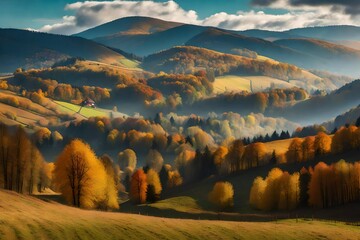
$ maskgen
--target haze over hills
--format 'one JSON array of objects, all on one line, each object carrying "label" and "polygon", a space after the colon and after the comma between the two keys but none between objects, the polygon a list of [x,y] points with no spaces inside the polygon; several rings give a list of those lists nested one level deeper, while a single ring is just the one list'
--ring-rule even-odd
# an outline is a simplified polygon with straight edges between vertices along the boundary
[{"label": "haze over hills", "polygon": [[[322,65],[326,65],[326,70],[331,71],[335,71],[340,74],[344,74],[353,76],[358,78],[359,74],[358,67],[360,63],[360,51],[345,46],[324,41],[315,39],[303,39],[283,39],[274,41],[274,43],[291,48],[300,52],[305,52],[310,55],[315,59],[318,58]],[[313,68],[319,68],[319,64],[313,66]]]},{"label": "haze over hills", "polygon": [[22,67],[26,68],[43,67],[47,67],[62,59],[65,59],[69,57],[79,57],[91,60],[99,61],[110,64],[114,64],[124,66],[127,64],[133,64],[133,62],[127,59],[122,55],[108,48],[97,43],[83,38],[50,34],[23,30],[9,29],[0,29],[0,72],[7,73],[14,72],[16,68]]},{"label": "haze over hills", "polygon": [[93,40],[109,46],[122,49],[125,51],[134,53],[141,56],[146,56],[162,50],[165,50],[174,46],[183,45],[190,39],[200,33],[207,29],[201,26],[191,25],[184,25],[178,26],[161,32],[157,32],[152,34],[137,34],[133,35],[115,34],[113,35],[96,38]]},{"label": "haze over hills", "polygon": [[327,41],[335,42],[348,40],[349,41],[356,41],[360,40],[360,27],[343,25],[336,26],[323,26],[302,28],[298,28],[285,31],[275,31],[254,29],[241,31],[238,31],[238,33],[248,36],[260,38],[264,38],[269,40],[273,39],[292,38],[313,38],[322,40]]},{"label": "haze over hills", "polygon": [[320,123],[336,117],[352,108],[357,107],[360,100],[360,95],[358,94],[360,90],[360,80],[356,80],[327,95],[323,96],[313,97],[306,101],[296,103],[295,105],[287,107],[278,111],[276,111],[271,115],[281,116],[287,119],[295,121],[302,124],[313,124],[315,121]]},{"label": "haze over hills", "polygon": [[249,37],[230,32],[223,30],[211,28],[197,35],[188,41],[186,45],[190,46],[194,46],[201,47],[214,50],[221,52],[228,53],[233,53],[233,49],[240,49],[244,48],[249,50],[254,51],[261,55],[269,57],[279,61],[292,63],[294,64],[302,62],[306,59],[308,60],[312,58],[306,55],[306,53],[302,53],[280,45],[275,44],[271,42],[262,39]]}]

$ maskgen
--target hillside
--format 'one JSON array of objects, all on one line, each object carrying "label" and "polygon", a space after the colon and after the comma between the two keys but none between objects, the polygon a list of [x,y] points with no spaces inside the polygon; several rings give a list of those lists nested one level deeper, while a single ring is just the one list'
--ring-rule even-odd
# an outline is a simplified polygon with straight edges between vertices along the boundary
[{"label": "hillside", "polygon": [[169,219],[129,214],[81,210],[51,202],[47,202],[31,197],[1,190],[0,195],[0,206],[2,210],[0,214],[2,221],[0,228],[0,238],[9,239],[80,239],[116,239],[127,239],[131,238],[144,239],[193,239],[197,238],[202,239],[238,238],[259,239],[274,234],[278,237],[285,239],[297,239],[301,238],[318,239],[339,239],[357,239],[358,228],[341,223],[332,223],[317,221],[310,222],[301,220],[297,222],[293,220],[289,220],[273,222],[262,222],[260,230],[258,222],[237,222],[173,219]]},{"label": "hillside", "polygon": [[129,61],[132,62],[120,54],[110,49],[92,41],[77,37],[73,37],[35,32],[23,30],[9,29],[0,29],[0,62],[2,63],[0,67],[0,72],[14,72],[18,67],[31,68],[48,67],[60,60],[69,57],[79,57],[83,58],[121,66],[127,66]]},{"label": "hillside", "polygon": [[341,25],[339,26],[328,26],[320,27],[322,26],[317,27],[299,28],[286,31],[286,33],[294,35],[306,37],[311,38],[321,39],[329,41],[337,41],[348,40],[353,41],[360,40],[360,27],[355,26]]},{"label": "hillside", "polygon": [[[158,72],[162,71],[170,73],[193,73],[199,70],[204,70],[212,69],[216,77],[221,76],[225,76],[219,80],[219,77],[215,82],[215,91],[220,92],[236,90],[244,90],[249,89],[249,81],[253,80],[253,91],[260,91],[270,87],[271,83],[276,87],[280,88],[297,86],[305,89],[309,91],[315,89],[334,90],[338,84],[336,79],[323,79],[307,71],[290,64],[283,63],[257,56],[256,59],[232,54],[227,54],[203,48],[188,46],[181,46],[172,48],[149,56],[145,58],[142,64],[143,68],[153,72]],[[226,90],[223,85],[223,81],[232,81],[237,83],[229,83]],[[242,79],[233,79],[232,75],[238,76]]]},{"label": "hillside", "polygon": [[[358,65],[359,59],[357,50],[344,47],[340,45],[332,44],[317,40],[302,40],[302,43],[311,43],[311,46],[299,47],[299,44],[289,44],[285,41],[292,42],[295,40],[280,40],[272,42],[257,38],[248,37],[227,31],[216,29],[209,29],[199,34],[187,42],[186,45],[193,46],[202,47],[226,53],[232,53],[233,49],[244,48],[254,51],[261,55],[272,58],[279,61],[284,62],[308,69],[316,69],[328,71],[335,73],[357,75],[359,70],[353,66]],[[347,60],[348,68],[344,69],[344,58]],[[340,52],[343,57],[342,60],[336,58]],[[317,47],[314,52],[313,47]],[[347,56],[356,56],[350,58]],[[326,54],[324,54],[324,50],[326,50]]]},{"label": "hillside", "polygon": [[360,104],[359,106],[352,108],[348,111],[340,115],[339,115],[334,119],[323,124],[327,129],[330,129],[339,128],[346,125],[347,124],[355,125],[360,117]]},{"label": "hillside", "polygon": [[291,49],[284,47],[280,46],[269,41],[264,40],[259,38],[254,38],[219,29],[211,28],[190,39],[185,45],[192,46],[202,47],[226,53],[232,53],[233,49],[241,48],[245,48],[256,52],[261,55],[269,57],[279,61],[293,63],[298,63],[302,60],[309,60],[309,56],[304,53],[301,53]]},{"label": "hillside", "polygon": [[272,41],[280,39],[296,38],[301,37],[297,35],[293,35],[287,32],[263,30],[257,29],[250,29],[248,30],[240,31],[236,31],[236,33],[250,37],[259,38],[266,39],[264,40]]},{"label": "hillside", "polygon": [[19,95],[17,95],[13,92],[5,90],[0,90],[0,121],[9,125],[21,125],[28,128],[39,127],[50,127],[61,126],[65,123],[74,120],[82,120],[87,118],[96,116],[115,117],[122,117],[127,115],[106,109],[96,108],[97,109],[84,107],[79,114],[80,105],[78,105],[59,101],[54,101],[48,98],[44,98],[41,102],[41,104]]},{"label": "hillside", "polygon": [[326,64],[326,69],[336,69],[336,72],[343,74],[351,75],[355,76],[359,73],[357,67],[360,63],[360,51],[345,46],[332,43],[320,40],[312,39],[285,39],[274,41],[276,44],[290,48],[300,52],[306,52],[315,58],[319,58],[323,64]]},{"label": "hillside", "polygon": [[316,122],[320,123],[336,117],[354,107],[358,106],[360,99],[360,95],[358,94],[360,90],[360,80],[356,80],[325,96],[320,96],[314,97],[308,100],[296,103],[295,105],[273,111],[270,115],[280,116],[298,123],[306,124],[310,124]]},{"label": "hillside", "polygon": [[136,16],[130,17],[122,18],[109,22],[76,34],[74,35],[81,37],[91,39],[108,36],[115,35],[137,35],[150,34],[167,30],[168,29],[183,25],[182,23],[170,22],[148,17],[143,17]]},{"label": "hillside", "polygon": [[312,27],[298,28],[285,31],[273,31],[253,29],[249,30],[242,31],[238,31],[238,33],[251,37],[262,38],[269,40],[285,39],[292,38],[308,38],[319,39],[327,41],[333,42],[360,41],[360,28],[356,26],[342,25],[337,26],[324,26]]},{"label": "hillside", "polygon": [[150,34],[116,34],[107,36],[99,37],[93,40],[98,42],[114,48],[119,48],[125,51],[133,53],[140,56],[145,56],[170,48],[174,46],[183,45],[191,38],[205,30],[206,28],[201,26],[189,25],[185,24],[185,25],[178,26],[167,30]]}]

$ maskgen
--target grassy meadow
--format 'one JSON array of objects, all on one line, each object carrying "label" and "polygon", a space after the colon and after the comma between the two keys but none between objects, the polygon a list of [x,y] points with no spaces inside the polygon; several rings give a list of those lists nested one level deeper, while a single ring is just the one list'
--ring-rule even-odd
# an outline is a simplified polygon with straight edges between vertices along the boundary
[{"label": "grassy meadow", "polygon": [[261,222],[261,229],[258,222],[243,222],[221,221],[174,219],[169,219],[132,214],[103,212],[77,209],[52,202],[48,202],[28,196],[1,190],[0,195],[0,239],[161,239],[275,239],[360,239],[360,228],[342,223],[301,220],[297,221],[292,219],[273,222]]}]

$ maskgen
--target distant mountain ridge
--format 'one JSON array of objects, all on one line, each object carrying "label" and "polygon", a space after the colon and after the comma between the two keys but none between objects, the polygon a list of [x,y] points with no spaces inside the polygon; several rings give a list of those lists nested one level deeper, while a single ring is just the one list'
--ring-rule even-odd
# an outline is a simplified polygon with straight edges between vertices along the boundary
[{"label": "distant mountain ridge", "polygon": [[[333,72],[333,73],[357,77],[360,75],[360,71],[357,67],[360,63],[360,56],[358,51],[352,48],[341,45],[339,43],[345,44],[345,40],[353,41],[351,45],[357,46],[357,40],[360,40],[360,27],[350,26],[338,26],[303,28],[280,32],[260,30],[232,31],[213,27],[201,26],[169,22],[152,18],[144,17],[130,17],[121,19],[93,28],[77,35],[93,39],[95,41],[110,47],[119,49],[143,57],[181,45],[194,46],[232,54],[234,49],[247,49],[282,62],[286,62],[307,69],[314,69]],[[107,28],[112,30],[111,34],[108,34]],[[343,64],[345,59],[347,64]],[[294,39],[302,39],[301,41]]]},{"label": "distant mountain ridge", "polygon": [[62,59],[70,57],[79,57],[91,60],[99,61],[111,64],[115,64],[122,65],[122,61],[127,60],[124,56],[104,46],[92,41],[83,38],[35,32],[25,30],[9,29],[0,29],[0,72],[12,72],[19,67],[30,68],[47,67]]},{"label": "distant mountain ridge", "polygon": [[126,18],[121,18],[101,25],[87,30],[74,35],[75,36],[83,37],[85,38],[92,39],[106,36],[117,35],[133,35],[152,34],[158,32],[164,31],[168,29],[183,25],[185,23],[181,23],[165,21],[159,19],[147,17],[124,17]]}]

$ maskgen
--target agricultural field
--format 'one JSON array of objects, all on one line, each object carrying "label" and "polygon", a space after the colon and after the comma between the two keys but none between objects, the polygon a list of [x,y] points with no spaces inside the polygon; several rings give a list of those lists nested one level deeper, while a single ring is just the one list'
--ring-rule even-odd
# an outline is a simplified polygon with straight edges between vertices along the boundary
[{"label": "agricultural field", "polygon": [[[228,75],[224,76],[216,77],[214,84],[214,93],[235,92],[240,91],[259,92],[264,90],[272,86],[272,85],[276,88],[290,88],[296,86],[292,84],[278,79],[265,76],[243,76]],[[251,87],[251,80],[252,82],[252,90]]]}]

